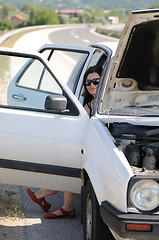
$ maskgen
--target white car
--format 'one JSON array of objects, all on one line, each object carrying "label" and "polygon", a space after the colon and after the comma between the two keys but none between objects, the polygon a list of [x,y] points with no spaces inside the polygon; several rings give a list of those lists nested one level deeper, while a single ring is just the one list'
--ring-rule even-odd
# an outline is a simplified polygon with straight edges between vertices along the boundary
[{"label": "white car", "polygon": [[[1,82],[0,89],[1,93],[0,98],[0,182],[3,183],[81,193],[81,209],[84,234],[84,239],[90,240],[137,239],[159,239],[159,46],[158,42],[159,36],[159,10],[134,11],[130,16],[121,36],[115,55],[111,49],[104,44],[97,44],[86,48],[48,45],[44,46],[36,53],[17,52],[12,49],[0,48],[0,70]],[[95,63],[103,67],[103,71],[94,102],[92,115],[90,118],[83,107],[83,76],[87,68]]]}]

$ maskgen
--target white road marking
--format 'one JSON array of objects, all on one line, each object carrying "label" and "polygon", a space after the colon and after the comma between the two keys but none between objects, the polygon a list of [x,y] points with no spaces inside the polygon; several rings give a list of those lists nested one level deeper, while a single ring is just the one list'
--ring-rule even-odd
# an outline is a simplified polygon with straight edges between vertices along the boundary
[{"label": "white road marking", "polygon": [[79,38],[79,36],[74,33],[74,30],[72,30],[71,33],[72,36],[76,38]]},{"label": "white road marking", "polygon": [[83,39],[84,42],[89,43],[90,43],[90,41],[85,39]]},{"label": "white road marking", "polygon": [[30,226],[36,224],[41,224],[42,222],[40,218],[25,218],[23,219],[19,218],[21,219],[15,218],[8,218],[10,219],[3,217],[1,217],[0,220],[0,225],[3,226],[13,227],[16,226],[16,227],[19,226]]}]

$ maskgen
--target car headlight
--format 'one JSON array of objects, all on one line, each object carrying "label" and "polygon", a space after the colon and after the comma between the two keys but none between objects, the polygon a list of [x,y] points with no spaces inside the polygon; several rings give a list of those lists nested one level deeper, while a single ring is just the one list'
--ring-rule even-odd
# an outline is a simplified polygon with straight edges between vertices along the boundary
[{"label": "car headlight", "polygon": [[159,185],[156,181],[152,180],[140,180],[135,183],[131,189],[130,194],[130,200],[133,205],[138,209],[144,211],[150,211],[154,209],[159,206]]}]

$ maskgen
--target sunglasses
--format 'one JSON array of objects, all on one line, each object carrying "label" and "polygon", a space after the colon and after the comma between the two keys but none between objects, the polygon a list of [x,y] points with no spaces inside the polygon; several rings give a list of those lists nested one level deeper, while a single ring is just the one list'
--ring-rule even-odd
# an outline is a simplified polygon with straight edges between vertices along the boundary
[{"label": "sunglasses", "polygon": [[88,80],[88,78],[85,82],[85,85],[88,86],[90,86],[92,82],[94,85],[98,85],[100,80],[99,78],[94,78],[96,79]]}]

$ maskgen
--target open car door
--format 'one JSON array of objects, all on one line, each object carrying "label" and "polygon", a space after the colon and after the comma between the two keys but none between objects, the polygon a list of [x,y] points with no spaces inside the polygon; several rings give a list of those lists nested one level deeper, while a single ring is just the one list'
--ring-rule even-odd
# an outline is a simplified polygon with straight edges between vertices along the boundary
[{"label": "open car door", "polygon": [[[39,187],[63,191],[80,192],[81,183],[81,144],[84,134],[85,126],[89,120],[88,116],[84,109],[67,85],[58,80],[51,70],[50,63],[39,53],[35,54],[18,52],[11,49],[0,48],[0,69],[1,75],[0,96],[0,117],[1,121],[0,128],[0,183]],[[10,88],[10,84],[14,81],[22,86],[20,88],[25,92],[16,92],[11,95]],[[39,84],[38,79],[42,80],[41,85],[41,90],[38,91],[36,88]],[[50,84],[51,92],[46,89],[47,84]],[[10,95],[14,99],[10,100]],[[21,104],[21,102],[26,102],[26,104]],[[27,90],[30,93],[27,95]]]}]

